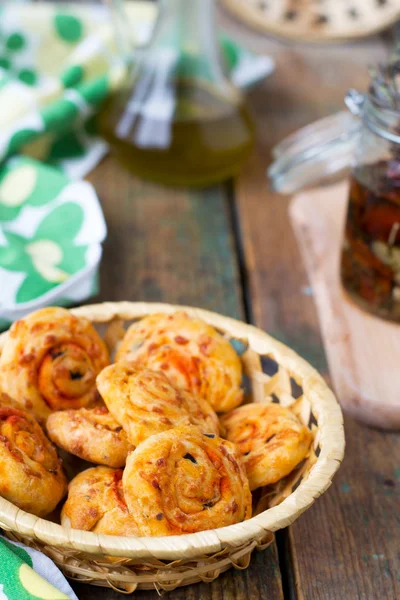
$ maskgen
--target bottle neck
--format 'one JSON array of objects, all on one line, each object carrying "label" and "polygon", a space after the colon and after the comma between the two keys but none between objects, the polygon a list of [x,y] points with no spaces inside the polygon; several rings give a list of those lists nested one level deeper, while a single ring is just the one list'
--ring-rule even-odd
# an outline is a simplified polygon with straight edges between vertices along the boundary
[{"label": "bottle neck", "polygon": [[160,0],[159,17],[160,28],[173,31],[176,37],[182,45],[190,43],[192,47],[202,42],[203,39],[209,35],[212,40],[215,40],[215,4],[214,0]]},{"label": "bottle neck", "polygon": [[170,55],[172,62],[175,58],[179,76],[186,78],[191,77],[196,77],[218,84],[227,83],[221,61],[219,45],[217,39],[215,21],[215,0],[161,0],[159,15],[151,47],[154,50],[162,50]]}]

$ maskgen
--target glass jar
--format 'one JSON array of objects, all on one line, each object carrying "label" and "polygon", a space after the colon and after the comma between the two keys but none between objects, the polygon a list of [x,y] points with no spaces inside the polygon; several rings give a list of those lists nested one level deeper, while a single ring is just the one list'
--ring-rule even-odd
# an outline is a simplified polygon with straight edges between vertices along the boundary
[{"label": "glass jar", "polygon": [[166,184],[199,186],[213,184],[237,174],[253,147],[253,124],[242,92],[233,86],[226,76],[220,59],[214,20],[214,0],[161,0],[158,19],[152,41],[149,46],[133,54],[131,73],[120,90],[113,95],[101,110],[98,121],[101,133],[111,145],[111,149],[130,170],[139,176]]},{"label": "glass jar", "polygon": [[351,112],[342,112],[310,125],[284,140],[274,150],[275,160],[268,172],[275,190],[285,193],[290,193],[350,173],[350,188],[348,208],[344,234],[340,269],[342,286],[347,295],[362,308],[377,316],[394,321],[400,322],[400,94],[397,90],[397,69],[387,82],[382,82],[391,70],[388,64],[386,71],[372,81],[369,92],[363,95],[351,89],[346,98],[346,103]]},{"label": "glass jar", "polygon": [[341,279],[344,289],[358,305],[378,316],[400,322],[400,111],[380,106],[373,96],[369,95],[358,105],[364,124],[360,132],[355,150],[351,177],[348,209],[344,236],[341,265]]}]

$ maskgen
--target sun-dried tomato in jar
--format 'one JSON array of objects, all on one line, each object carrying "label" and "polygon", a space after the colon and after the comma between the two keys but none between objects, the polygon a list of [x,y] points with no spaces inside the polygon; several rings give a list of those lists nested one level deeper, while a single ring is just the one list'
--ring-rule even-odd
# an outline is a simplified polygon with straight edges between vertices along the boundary
[{"label": "sun-dried tomato in jar", "polygon": [[369,92],[363,99],[360,109],[363,126],[360,132],[350,184],[349,201],[342,254],[341,269],[341,278],[344,289],[360,306],[380,317],[400,322],[400,60],[396,59],[385,66],[381,66],[374,72]]},{"label": "sun-dried tomato in jar", "polygon": [[355,168],[351,180],[347,220],[345,230],[341,267],[341,277],[344,288],[358,304],[379,316],[400,321],[400,161],[392,160],[386,161],[382,160],[374,164],[367,164]]}]

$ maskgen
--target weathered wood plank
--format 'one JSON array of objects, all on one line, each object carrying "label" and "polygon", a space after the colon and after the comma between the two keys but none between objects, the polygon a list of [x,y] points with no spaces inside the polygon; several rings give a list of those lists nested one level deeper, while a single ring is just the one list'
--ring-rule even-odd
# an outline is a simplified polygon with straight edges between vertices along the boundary
[{"label": "weathered wood plank", "polygon": [[165,301],[199,306],[240,318],[242,314],[242,304],[227,197],[223,188],[211,188],[205,191],[186,191],[179,189],[170,189],[140,181],[122,168],[110,156],[90,176],[100,196],[108,227],[108,235],[105,245],[101,273],[102,286],[100,299],[117,300],[130,300]]},{"label": "weathered wood plank", "polygon": [[331,488],[290,530],[292,550],[296,567],[298,600],[333,600],[348,598],[353,600],[390,599],[400,598],[400,561],[399,550],[400,528],[400,439],[398,435],[379,432],[358,424],[352,418],[346,418],[345,427],[347,444],[345,460]]},{"label": "weathered wood plank", "polygon": [[[101,293],[98,300],[135,300],[162,301],[200,306],[239,318],[244,316],[237,262],[231,225],[229,202],[225,188],[214,188],[200,192],[168,189],[141,182],[120,167],[112,158],[107,158],[90,177],[99,194],[109,229],[101,271]],[[231,570],[211,584],[200,584],[176,590],[169,595],[175,600],[218,600],[223,597],[227,600],[262,599],[279,600],[283,598],[276,545],[261,553],[255,553],[250,568],[243,572]],[[117,600],[121,595],[105,589],[74,583],[73,586],[80,600]],[[146,600],[158,598],[157,592],[137,592],[135,598]]]},{"label": "weathered wood plank", "polygon": [[[322,348],[316,314],[305,273],[287,215],[287,201],[268,189],[264,172],[271,158],[271,148],[286,135],[299,127],[342,108],[342,100],[346,89],[351,86],[363,89],[366,84],[366,65],[384,56],[384,48],[379,40],[340,46],[306,46],[281,44],[256,35],[240,35],[244,30],[234,25],[241,39],[259,51],[272,53],[277,58],[277,71],[273,77],[252,94],[258,128],[258,145],[253,157],[236,186],[239,219],[243,239],[244,257],[250,289],[254,321],[294,348],[319,369],[326,373],[326,364]],[[295,590],[287,586],[287,597],[303,600],[324,600],[386,598],[400,598],[400,564],[398,552],[399,528],[399,471],[400,441],[398,437],[367,429],[347,418],[346,422],[347,442],[346,459],[330,490],[290,528],[289,568],[294,567]]]}]

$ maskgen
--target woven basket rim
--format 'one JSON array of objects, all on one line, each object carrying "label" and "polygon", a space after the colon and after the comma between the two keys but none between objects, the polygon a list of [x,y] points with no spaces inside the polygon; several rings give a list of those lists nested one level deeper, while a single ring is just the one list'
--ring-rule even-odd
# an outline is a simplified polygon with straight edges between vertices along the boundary
[{"label": "woven basket rim", "polygon": [[[151,559],[170,560],[185,559],[218,552],[229,546],[239,546],[251,540],[261,540],[269,532],[274,532],[289,525],[309,507],[329,486],[344,456],[345,443],[342,412],[334,395],[318,372],[295,352],[260,329],[240,321],[198,308],[160,303],[130,302],[107,302],[100,304],[85,305],[71,310],[74,315],[85,317],[95,323],[105,323],[117,318],[128,321],[156,312],[168,313],[183,310],[227,332],[234,338],[248,340],[253,350],[263,355],[269,354],[292,374],[302,380],[303,391],[307,396],[318,419],[321,452],[307,479],[281,503],[244,522],[213,530],[167,537],[117,537],[70,529],[25,512],[0,496],[0,526],[25,536],[32,537],[49,545],[96,554],[134,558],[142,560]],[[0,349],[3,345],[7,331],[0,336]]]}]

